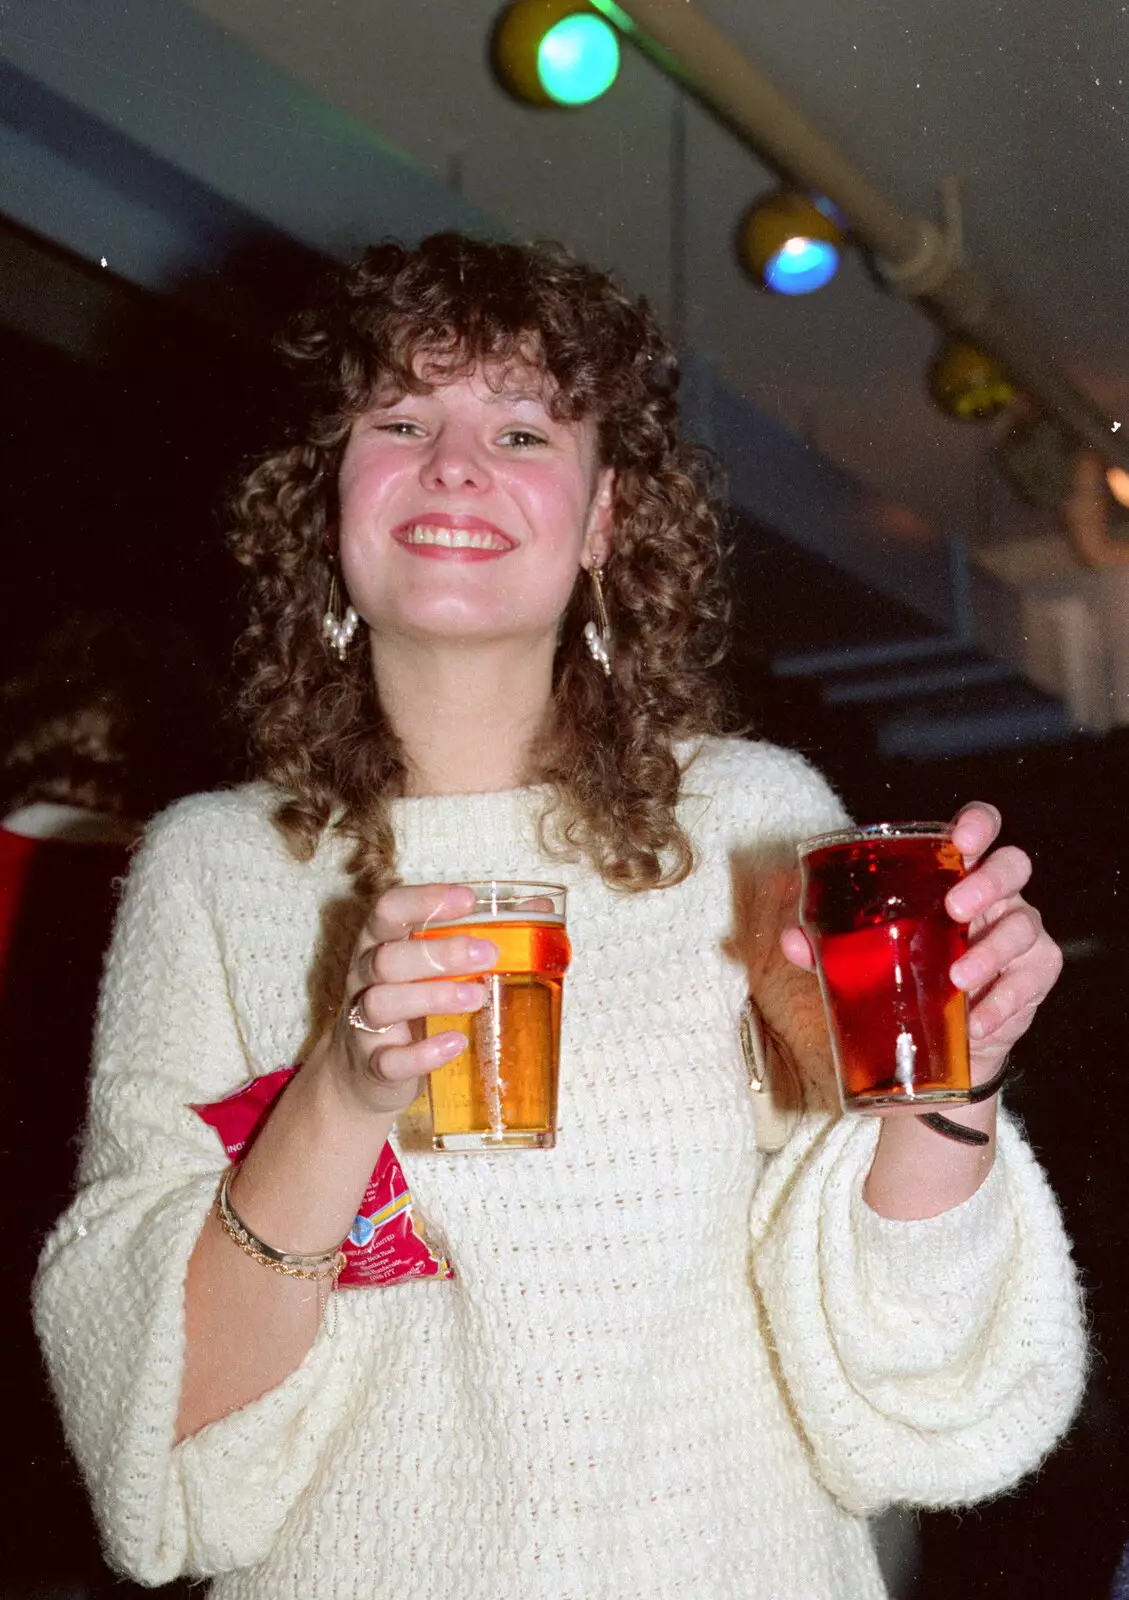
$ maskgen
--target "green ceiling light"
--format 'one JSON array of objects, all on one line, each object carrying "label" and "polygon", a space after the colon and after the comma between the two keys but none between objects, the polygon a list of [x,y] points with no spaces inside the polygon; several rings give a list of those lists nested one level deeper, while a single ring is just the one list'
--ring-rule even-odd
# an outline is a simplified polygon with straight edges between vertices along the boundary
[{"label": "green ceiling light", "polygon": [[602,95],[614,82],[619,70],[619,45],[613,29],[600,16],[577,14],[563,19],[543,37],[538,52],[538,72],[547,92],[552,99],[564,105],[586,104]]},{"label": "green ceiling light", "polygon": [[967,340],[953,336],[942,345],[929,373],[929,391],[937,406],[959,421],[987,420],[1009,407],[1016,400],[1016,389],[998,361]]},{"label": "green ceiling light", "polygon": [[588,104],[603,95],[616,80],[621,59],[617,29],[584,0],[514,0],[499,17],[494,31],[491,50],[493,65],[500,82],[514,97],[526,103],[541,106],[574,107]]}]

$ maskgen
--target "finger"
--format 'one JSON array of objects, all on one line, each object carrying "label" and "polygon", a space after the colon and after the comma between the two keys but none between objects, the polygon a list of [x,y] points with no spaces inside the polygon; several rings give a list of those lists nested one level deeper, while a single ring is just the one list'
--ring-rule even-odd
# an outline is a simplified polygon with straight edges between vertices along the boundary
[{"label": "finger", "polygon": [[1042,996],[1024,998],[1015,985],[1005,980],[1001,980],[974,1006],[969,1015],[969,1032],[971,1040],[977,1044],[988,1041],[994,1041],[1003,1034],[1009,1046],[1025,1033],[1038,1009]]},{"label": "finger", "polygon": [[414,982],[399,984],[374,984],[363,990],[353,1002],[360,1020],[373,1030],[415,1021],[428,1016],[460,1015],[478,1010],[485,1002],[486,990],[482,983],[445,980]]},{"label": "finger", "polygon": [[1015,963],[977,999],[970,1012],[969,1024],[971,1037],[977,1041],[1004,1032],[1012,1043],[1025,1031],[1037,1009],[1052,988],[1062,969],[1062,958],[1057,946],[1048,938],[1030,956]]},{"label": "finger", "polygon": [[379,944],[368,952],[369,982],[378,985],[410,983],[437,975],[461,975],[489,970],[500,958],[496,943],[467,935],[456,934],[439,938],[401,940]]},{"label": "finger", "polygon": [[394,1045],[372,1051],[366,1069],[369,1076],[378,1084],[396,1085],[425,1076],[454,1059],[468,1047],[468,1037],[457,1030],[446,1030],[435,1036],[408,1044]]},{"label": "finger", "polygon": [[949,915],[959,922],[970,922],[976,917],[987,913],[1000,902],[1020,893],[1031,877],[1032,863],[1024,851],[1013,846],[1004,846],[994,852],[978,867],[952,889],[946,896],[945,905]]},{"label": "finger", "polygon": [[540,913],[547,912],[552,913],[554,909],[554,902],[551,896],[533,896],[522,900],[516,909],[523,912]]},{"label": "finger", "polygon": [[975,862],[989,847],[998,835],[1002,826],[1002,815],[991,802],[975,801],[961,808],[953,822],[953,840],[968,865]]},{"label": "finger", "polygon": [[950,977],[958,988],[972,992],[991,983],[1014,962],[1028,954],[1045,938],[1048,946],[1053,942],[1043,934],[1040,916],[1032,908],[1024,906],[1003,916],[950,968]]},{"label": "finger", "polygon": [[405,939],[415,928],[441,918],[456,918],[469,915],[476,904],[474,891],[465,885],[455,884],[398,885],[384,892],[375,903],[366,925],[366,932],[374,943]]},{"label": "finger", "polygon": [[791,926],[783,930],[780,940],[780,947],[786,958],[793,964],[805,970],[814,970],[816,964],[814,952],[806,934],[803,929],[797,926]]}]

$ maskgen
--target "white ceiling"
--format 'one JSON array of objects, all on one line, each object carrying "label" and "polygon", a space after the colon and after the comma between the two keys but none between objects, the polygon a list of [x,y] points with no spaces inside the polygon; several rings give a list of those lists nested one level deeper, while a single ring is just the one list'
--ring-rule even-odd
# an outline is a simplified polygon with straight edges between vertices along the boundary
[{"label": "white ceiling", "polygon": [[[520,235],[558,237],[646,293],[669,321],[678,260],[685,271],[685,340],[713,356],[723,377],[844,465],[906,505],[906,534],[978,530],[1024,516],[983,466],[986,431],[946,420],[929,402],[922,384],[936,336],[919,312],[879,292],[856,257],[821,294],[788,301],[759,293],[736,267],[731,238],[742,209],[776,180],[694,104],[685,106],[686,204],[684,217],[671,215],[671,156],[676,90],[652,64],[629,51],[613,92],[582,112],[534,111],[508,101],[489,76],[485,47],[497,0],[190,0],[194,7]],[[1129,339],[1123,319],[1128,242],[1121,209],[1129,184],[1129,6],[1117,0],[698,0],[699,5],[897,202],[920,215],[934,213],[937,179],[953,173],[961,179],[969,257],[1019,318],[1097,397],[1129,419]]]}]

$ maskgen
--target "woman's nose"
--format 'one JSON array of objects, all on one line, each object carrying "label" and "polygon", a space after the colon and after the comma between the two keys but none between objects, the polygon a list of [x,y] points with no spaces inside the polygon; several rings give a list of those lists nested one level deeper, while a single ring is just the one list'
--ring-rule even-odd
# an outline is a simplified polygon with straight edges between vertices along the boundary
[{"label": "woman's nose", "polygon": [[488,462],[479,444],[466,429],[445,428],[437,436],[423,463],[422,476],[425,487],[452,490],[482,489],[488,485],[490,475]]}]

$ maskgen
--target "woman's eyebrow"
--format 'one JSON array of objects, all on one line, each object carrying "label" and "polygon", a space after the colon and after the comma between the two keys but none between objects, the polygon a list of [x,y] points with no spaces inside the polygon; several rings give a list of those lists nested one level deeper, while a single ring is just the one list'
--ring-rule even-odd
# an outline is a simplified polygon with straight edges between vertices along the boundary
[{"label": "woman's eyebrow", "polygon": [[[498,405],[527,404],[539,406],[544,411],[548,411],[548,397],[542,390],[507,388],[492,391],[483,397],[487,404]],[[434,389],[428,389],[419,394],[396,394],[374,400],[370,409],[375,410],[388,410],[410,399],[427,399],[433,397]]]},{"label": "woman's eyebrow", "polygon": [[489,404],[511,404],[526,403],[539,405],[544,409],[548,407],[549,395],[543,386],[533,388],[529,386],[504,384],[500,387],[491,391],[486,398]]}]

